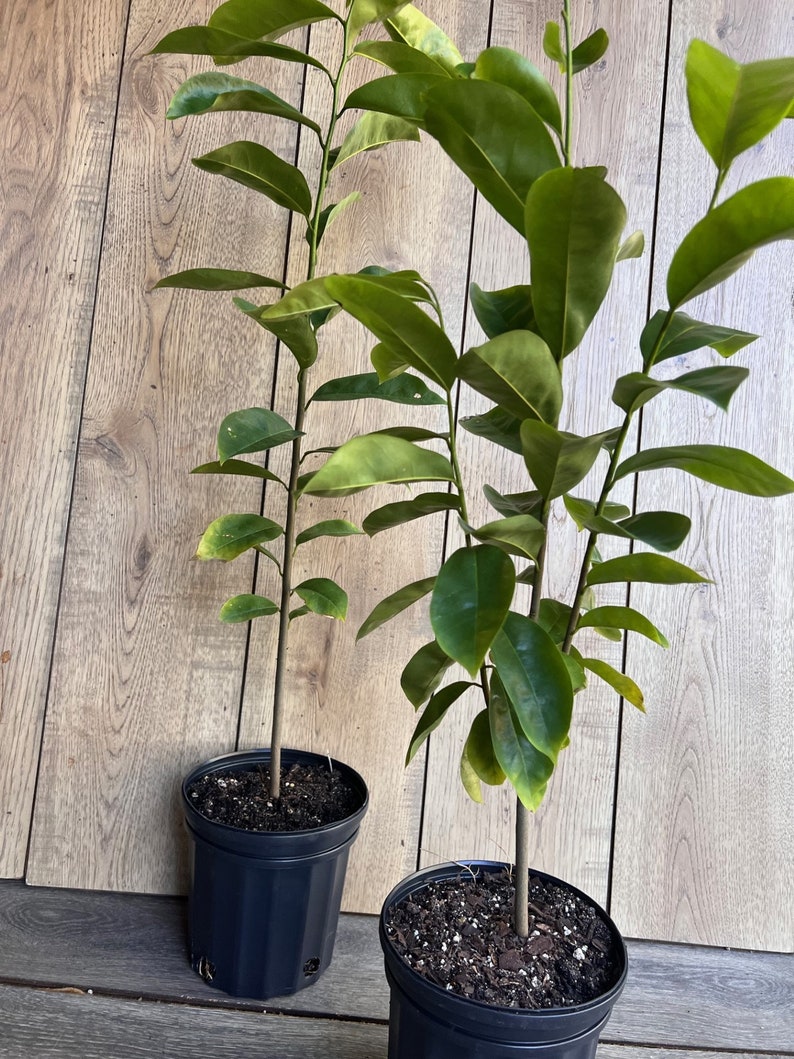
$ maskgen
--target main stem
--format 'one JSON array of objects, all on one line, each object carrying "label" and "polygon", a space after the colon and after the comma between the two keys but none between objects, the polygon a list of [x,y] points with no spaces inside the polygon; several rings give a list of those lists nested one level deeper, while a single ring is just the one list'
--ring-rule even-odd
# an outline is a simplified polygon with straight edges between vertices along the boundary
[{"label": "main stem", "polygon": [[[306,411],[307,378],[308,370],[303,368],[298,372],[298,386],[294,424],[299,436],[292,441],[290,469],[287,492],[287,508],[284,531],[284,544],[277,651],[273,695],[273,710],[271,730],[270,798],[276,801],[280,796],[282,736],[284,714],[283,699],[290,625],[290,610],[292,591],[292,574],[295,549],[297,509],[298,505],[297,488],[302,456],[302,432]],[[338,118],[339,95],[341,82],[348,60],[348,24],[344,22],[342,56],[336,77],[332,79],[332,102],[329,123],[324,142],[314,211],[309,224],[310,242],[306,280],[313,280],[316,272],[320,222],[329,175],[331,146]]]}]

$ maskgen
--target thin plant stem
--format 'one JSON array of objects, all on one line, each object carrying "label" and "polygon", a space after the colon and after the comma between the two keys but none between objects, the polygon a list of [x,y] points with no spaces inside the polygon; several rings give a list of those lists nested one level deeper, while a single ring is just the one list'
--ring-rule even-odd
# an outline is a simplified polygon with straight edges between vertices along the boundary
[{"label": "thin plant stem", "polygon": [[574,113],[573,94],[573,63],[572,54],[573,50],[571,24],[570,0],[564,0],[562,16],[564,30],[566,67],[565,72],[566,108],[564,132],[564,162],[566,166],[571,166],[573,128]]}]

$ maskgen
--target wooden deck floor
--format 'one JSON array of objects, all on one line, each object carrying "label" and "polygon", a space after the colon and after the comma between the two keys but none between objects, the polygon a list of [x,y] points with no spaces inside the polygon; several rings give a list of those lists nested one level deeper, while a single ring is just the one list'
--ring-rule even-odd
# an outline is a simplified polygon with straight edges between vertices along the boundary
[{"label": "wooden deck floor", "polygon": [[[180,899],[35,888],[0,882],[0,1058],[5,1059],[156,1059],[384,1059],[386,1052],[388,999],[373,917],[343,915],[333,966],[319,983],[296,996],[263,1003],[230,999],[205,985],[188,967],[184,941],[185,902]],[[630,942],[630,979],[601,1043],[598,1059],[724,1059],[757,1056],[794,1056],[794,957],[643,942]]]}]

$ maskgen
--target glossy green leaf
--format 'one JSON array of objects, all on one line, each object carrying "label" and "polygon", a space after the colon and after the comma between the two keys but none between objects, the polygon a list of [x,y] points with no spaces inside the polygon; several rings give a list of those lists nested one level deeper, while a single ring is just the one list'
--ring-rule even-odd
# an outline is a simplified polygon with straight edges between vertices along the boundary
[{"label": "glossy green leaf", "polygon": [[609,287],[622,233],[626,222],[626,211],[622,201],[596,168],[577,169],[566,167],[546,173],[534,183],[526,199],[525,228],[530,254],[534,309],[538,327],[556,359],[560,360],[578,346],[601,305]]},{"label": "glossy green leaf", "polygon": [[522,55],[508,48],[494,46],[485,49],[477,58],[472,76],[476,79],[496,82],[512,89],[525,99],[547,125],[551,126],[558,134],[562,134],[562,122],[558,100],[551,85],[537,67]]},{"label": "glossy green leaf", "polygon": [[248,621],[259,617],[271,615],[279,612],[279,607],[271,600],[262,596],[251,594],[242,594],[231,598],[225,602],[219,613],[219,621],[226,623],[239,623]]},{"label": "glossy green leaf", "polygon": [[545,598],[540,601],[537,619],[537,623],[545,630],[555,645],[563,642],[570,621],[571,607],[557,600],[549,598]]},{"label": "glossy green leaf", "polygon": [[348,521],[341,519],[322,520],[298,533],[295,539],[296,545],[301,545],[320,537],[339,537],[355,535],[361,535],[363,531]]},{"label": "glossy green leaf", "polygon": [[431,697],[423,712],[411,738],[405,762],[407,766],[428,737],[441,723],[448,710],[464,693],[469,687],[476,686],[469,682],[459,681],[446,686]]},{"label": "glossy green leaf", "polygon": [[602,627],[634,631],[644,636],[665,648],[670,647],[667,639],[644,615],[632,608],[620,606],[602,606],[595,608],[580,616],[577,623],[577,630],[587,627]]},{"label": "glossy green leaf", "polygon": [[577,485],[589,472],[602,448],[600,436],[580,437],[560,431],[547,423],[536,420],[525,420],[521,426],[522,452],[525,464],[534,484],[548,501],[564,494]]},{"label": "glossy green leaf", "polygon": [[533,516],[526,514],[516,514],[487,524],[476,529],[464,525],[465,530],[478,540],[485,543],[491,543],[512,555],[533,559],[537,557],[545,539],[545,531],[542,524]]},{"label": "glossy green leaf", "polygon": [[284,288],[285,284],[280,281],[251,272],[238,270],[203,268],[197,268],[182,271],[164,278],[155,285],[154,289],[168,288],[191,289],[210,291],[227,291],[258,287]]},{"label": "glossy green leaf", "polygon": [[464,354],[458,363],[458,375],[474,389],[493,400],[505,411],[520,420],[531,418],[553,423],[557,421],[562,403],[562,384],[559,368],[545,342],[538,336],[528,331],[513,331],[496,337]]},{"label": "glossy green leaf", "polygon": [[350,36],[354,39],[366,25],[378,21],[383,21],[394,16],[407,5],[408,0],[352,0],[348,18],[348,25]]},{"label": "glossy green leaf", "polygon": [[[564,496],[564,504],[569,514],[576,524],[579,531],[589,528],[589,524],[595,517],[596,506],[592,501],[568,496]],[[605,518],[612,521],[622,518],[628,517],[631,513],[630,509],[624,505],[608,501],[603,509]]]},{"label": "glossy green leaf", "polygon": [[436,85],[446,83],[449,79],[439,71],[439,73],[406,73],[394,74],[371,80],[352,91],[345,101],[344,106],[346,110],[357,109],[385,114],[412,122],[422,124],[425,120],[427,92]]},{"label": "glossy green leaf", "polygon": [[267,480],[274,481],[287,488],[282,479],[266,468],[244,461],[232,459],[228,459],[224,462],[216,461],[203,464],[192,469],[190,473],[195,474],[215,474],[250,477]]},{"label": "glossy green leaf", "polygon": [[360,41],[353,50],[355,54],[364,56],[392,69],[395,73],[413,73],[451,76],[451,71],[439,63],[431,56],[400,41],[377,41]]},{"label": "glossy green leaf", "polygon": [[317,22],[339,17],[333,10],[318,0],[269,0],[263,3],[250,0],[227,0],[213,11],[208,20],[209,26],[253,40],[264,38],[273,40],[291,30]]},{"label": "glossy green leaf", "polygon": [[560,25],[552,21],[547,21],[544,31],[543,42],[543,50],[547,57],[558,64],[564,69],[566,57],[562,42]]},{"label": "glossy green leaf", "polygon": [[421,481],[454,481],[454,473],[448,460],[439,454],[422,448],[401,438],[380,434],[371,434],[354,437],[338,448],[312,477],[304,490],[308,495],[325,496],[346,496],[378,484],[402,484]]},{"label": "glossy green leaf", "polygon": [[[513,707],[498,678],[494,674],[491,684],[491,695],[488,713],[493,749],[499,765],[514,788],[523,805],[531,811],[535,811],[539,806],[545,794],[547,783],[554,769],[554,762],[540,751],[526,738]],[[565,670],[568,694],[572,696],[570,681]]]},{"label": "glossy green leaf", "polygon": [[203,55],[217,57],[222,56],[225,63],[236,62],[251,56],[270,57],[285,61],[314,67],[329,73],[320,61],[301,50],[269,41],[252,39],[221,29],[198,25],[179,29],[168,34],[157,43],[151,53]]},{"label": "glossy green leaf", "polygon": [[414,654],[405,667],[401,676],[401,686],[404,693],[416,710],[433,694],[440,684],[445,674],[453,662],[434,640],[424,645]]},{"label": "glossy green leaf", "polygon": [[225,464],[230,458],[249,453],[266,451],[301,436],[303,432],[297,432],[283,417],[267,409],[259,408],[251,408],[231,413],[225,417],[219,429],[217,443],[220,464]]},{"label": "glossy green leaf", "polygon": [[597,675],[608,684],[621,696],[641,711],[645,713],[643,693],[636,683],[629,677],[602,660],[591,658],[584,658],[582,662],[585,668]]},{"label": "glossy green leaf", "polygon": [[786,116],[794,100],[794,58],[782,58],[739,64],[704,41],[694,39],[689,46],[686,63],[687,94],[693,127],[720,172],[725,172],[736,157],[765,138]]},{"label": "glossy green leaf", "polygon": [[484,332],[491,339],[510,331],[519,330],[536,330],[534,313],[532,308],[531,289],[528,285],[518,285],[500,290],[485,291],[474,282],[470,286],[470,300],[476,317]]},{"label": "glossy green leaf", "polygon": [[462,56],[452,41],[437,25],[412,4],[408,4],[395,15],[386,21],[385,28],[392,39],[406,44],[431,58],[450,74],[454,74],[459,64],[463,62]]},{"label": "glossy green leaf", "polygon": [[461,501],[456,494],[432,492],[419,495],[411,500],[388,504],[370,513],[362,523],[364,531],[370,536],[417,519],[426,515],[442,511],[459,510]]},{"label": "glossy green leaf", "polygon": [[496,210],[519,232],[524,232],[524,203],[529,189],[540,176],[560,165],[559,155],[546,125],[526,100],[510,89],[494,82],[470,80],[446,80],[426,92],[427,108],[423,116],[427,130]]},{"label": "glossy green leaf", "polygon": [[195,557],[201,560],[218,560],[226,562],[234,559],[247,550],[265,542],[273,540],[283,534],[283,529],[273,520],[254,514],[227,514],[213,521],[203,533]]},{"label": "glossy green leaf", "polygon": [[317,577],[308,579],[295,586],[292,592],[301,598],[310,611],[317,614],[334,618],[342,621],[347,617],[348,597],[344,590],[330,578]]},{"label": "glossy green leaf", "polygon": [[491,645],[491,658],[523,732],[535,748],[555,763],[570,728],[573,704],[573,695],[569,675],[561,654],[551,637],[535,620],[511,611]]},{"label": "glossy green leaf", "polygon": [[433,290],[416,270],[407,270],[391,271],[380,266],[370,265],[360,270],[356,275],[376,286],[385,289],[410,301],[430,304],[440,316],[436,295]]},{"label": "glossy green leaf", "polygon": [[377,604],[358,630],[357,641],[382,625],[429,593],[435,585],[435,576],[418,581],[405,586],[390,595]]},{"label": "glossy green leaf", "polygon": [[436,639],[444,652],[462,665],[472,676],[476,676],[493,641],[506,617],[512,600],[515,583],[515,570],[511,559],[497,548],[490,545],[459,549],[448,558],[439,571],[431,600],[430,617]]},{"label": "glossy green leaf", "polygon": [[748,261],[756,249],[771,242],[794,237],[794,177],[771,177],[743,188],[707,214],[686,236],[674,254],[667,276],[667,293],[671,308],[675,309],[685,302],[721,283]]},{"label": "glossy green leaf", "polygon": [[596,516],[592,513],[584,515],[580,528],[585,528],[599,534],[605,534],[625,539],[641,541],[660,551],[667,552],[677,549],[687,536],[691,528],[691,520],[686,516],[678,513],[666,511],[652,511],[642,513],[615,521],[605,516]]},{"label": "glossy green leaf", "polygon": [[691,445],[654,448],[640,452],[622,462],[616,470],[615,480],[637,472],[669,468],[679,469],[720,487],[756,496],[779,496],[794,492],[794,481],[754,456],[737,448],[709,445]]},{"label": "glossy green leaf", "polygon": [[732,396],[749,375],[749,368],[726,366],[713,366],[689,372],[670,380],[654,379],[643,373],[635,372],[621,377],[617,380],[612,396],[613,402],[626,412],[637,410],[658,394],[666,390],[684,391],[706,398],[726,412]]},{"label": "glossy green leaf", "polygon": [[[317,245],[319,245],[327,229],[341,214],[347,207],[358,201],[361,197],[361,193],[357,191],[353,191],[342,199],[337,203],[327,206],[321,211],[318,223]],[[312,235],[311,226],[307,226],[306,239],[310,246],[312,245]]]},{"label": "glossy green leaf", "polygon": [[454,383],[457,363],[455,350],[442,328],[410,300],[381,285],[364,278],[345,276],[331,276],[326,281],[327,289],[347,311],[365,326],[400,359],[449,391]]},{"label": "glossy green leaf", "polygon": [[587,582],[588,586],[618,582],[643,582],[663,584],[710,583],[710,579],[704,577],[692,569],[665,556],[648,553],[636,553],[594,564],[588,575]]},{"label": "glossy green leaf", "polygon": [[538,519],[542,516],[543,499],[539,491],[534,491],[512,494],[502,494],[489,485],[483,484],[483,493],[489,504],[503,516],[508,517],[515,514],[526,514]]},{"label": "glossy green leaf", "polygon": [[335,169],[344,162],[361,153],[379,148],[389,143],[401,141],[420,141],[420,135],[416,124],[397,116],[370,111],[363,114],[350,130],[342,143],[332,168]]},{"label": "glossy green leaf", "polygon": [[311,194],[302,172],[262,145],[251,141],[236,141],[193,160],[197,167],[208,172],[225,176],[234,181],[263,194],[282,207],[300,213],[308,218],[312,208]]},{"label": "glossy green leaf", "polygon": [[723,357],[728,358],[758,338],[755,334],[701,322],[695,320],[683,312],[674,313],[654,354],[654,350],[668,315],[664,310],[659,310],[647,323],[640,338],[640,346],[646,371],[650,366],[704,347],[710,347]]},{"label": "glossy green leaf", "polygon": [[605,30],[599,28],[577,45],[572,52],[572,70],[574,75],[593,65],[601,59],[608,49],[609,39]]},{"label": "glossy green leaf", "polygon": [[644,252],[645,246],[645,241],[644,234],[641,230],[637,230],[624,240],[620,247],[616,256],[616,262],[624,260],[640,258]]},{"label": "glossy green leaf", "polygon": [[404,373],[393,379],[381,382],[377,374],[373,372],[333,379],[319,387],[311,397],[311,402],[347,401],[371,398],[407,405],[444,405],[445,401],[440,395],[429,389],[423,381],[414,376]]},{"label": "glossy green leaf", "polygon": [[469,796],[476,802],[482,802],[482,795],[480,787],[480,781],[492,786],[499,786],[505,782],[506,777],[496,758],[492,742],[488,710],[484,709],[475,716],[463,749],[460,766],[461,780]]},{"label": "glossy green leaf", "polygon": [[522,454],[520,435],[521,419],[511,415],[501,408],[497,407],[482,415],[462,417],[459,425],[469,432],[492,442],[517,454]]},{"label": "glossy green leaf", "polygon": [[171,100],[166,117],[172,119],[211,112],[239,111],[269,114],[287,119],[310,128],[319,135],[321,131],[318,125],[290,104],[258,83],[220,72],[211,72],[194,75],[181,84]]},{"label": "glossy green leaf", "polygon": [[312,313],[329,309],[336,305],[336,301],[327,291],[324,278],[320,277],[299,284],[292,288],[277,302],[262,308],[259,315],[260,322],[268,321],[285,320],[295,317],[306,316]]},{"label": "glossy green leaf", "polygon": [[409,365],[404,359],[384,344],[380,343],[373,348],[370,354],[370,359],[378,377],[383,382],[398,377],[402,372],[406,371]]}]

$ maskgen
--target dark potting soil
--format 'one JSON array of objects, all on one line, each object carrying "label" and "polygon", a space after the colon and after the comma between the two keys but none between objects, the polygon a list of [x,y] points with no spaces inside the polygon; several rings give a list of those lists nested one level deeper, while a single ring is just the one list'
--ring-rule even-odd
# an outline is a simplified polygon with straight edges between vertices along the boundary
[{"label": "dark potting soil", "polygon": [[619,978],[621,966],[610,929],[595,908],[568,890],[530,875],[530,931],[528,939],[518,937],[510,924],[514,889],[508,872],[484,872],[475,879],[465,871],[460,877],[435,881],[392,908],[386,930],[394,948],[414,971],[434,983],[464,997],[497,1006],[532,1009],[570,1006],[592,1000],[610,989]]},{"label": "dark potting soil", "polygon": [[340,771],[319,765],[296,764],[281,767],[281,794],[276,802],[269,797],[269,768],[265,766],[247,770],[228,770],[209,773],[201,777],[187,788],[188,798],[197,811],[210,820],[251,831],[279,832],[312,829],[342,820],[356,812],[361,807],[361,793],[346,784]]}]

